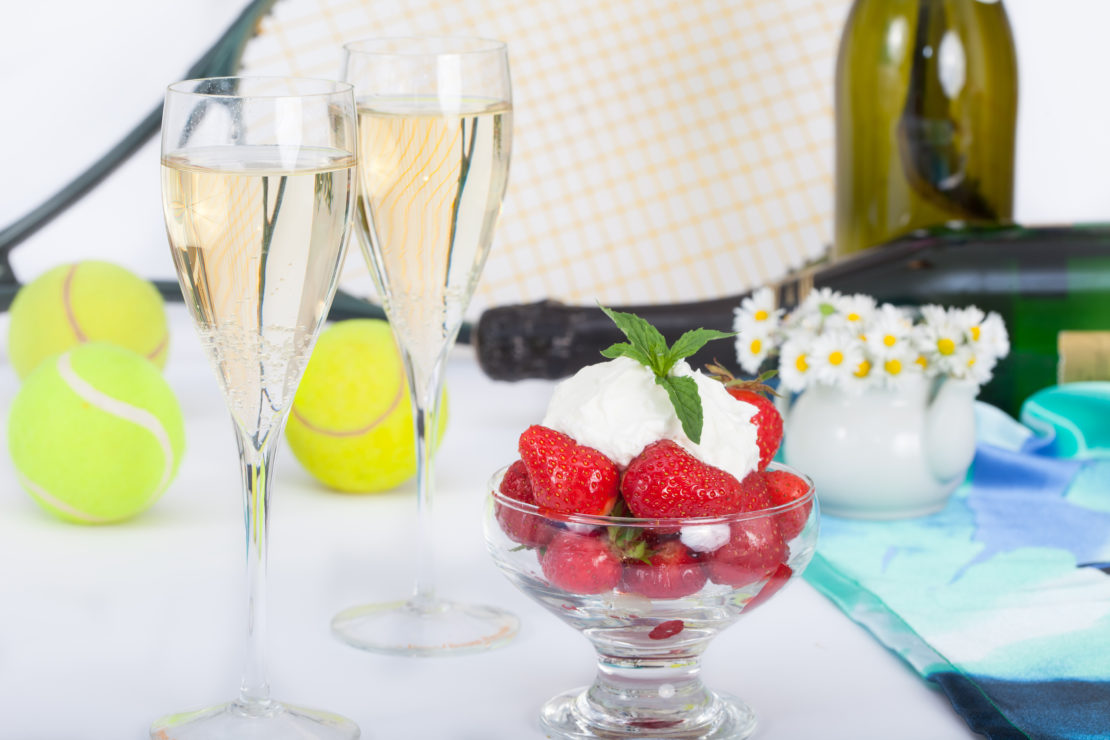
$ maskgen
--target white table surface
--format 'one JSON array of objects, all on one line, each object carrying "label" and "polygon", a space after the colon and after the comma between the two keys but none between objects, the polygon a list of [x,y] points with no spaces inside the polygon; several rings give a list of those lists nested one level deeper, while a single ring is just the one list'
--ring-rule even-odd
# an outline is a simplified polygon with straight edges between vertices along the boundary
[{"label": "white table surface", "polygon": [[[156,716],[229,700],[237,692],[244,634],[242,514],[235,444],[221,395],[181,305],[173,303],[170,361],[165,373],[186,411],[187,452],[175,481],[155,507],[125,525],[78,527],[50,518],[19,488],[7,452],[6,410],[18,388],[15,372],[0,352],[0,407],[5,411],[0,458],[0,740],[141,740]],[[414,518],[414,483],[381,495],[342,495],[325,491],[308,476],[285,446],[278,452],[271,520],[270,680],[275,698],[339,712],[357,721],[365,737],[386,739],[521,740],[540,737],[536,710],[551,695],[592,680],[592,651],[585,639],[516,591],[491,563],[479,524],[485,480],[494,469],[513,460],[517,434],[541,417],[553,384],[541,380],[501,384],[483,376],[468,347],[459,347],[449,363],[450,423],[439,455],[437,510],[441,594],[508,607],[522,618],[522,631],[509,646],[486,654],[441,658],[384,657],[351,649],[328,634],[333,613],[356,603],[403,598],[412,586],[413,560],[405,556]],[[800,579],[713,642],[703,664],[708,685],[741,696],[757,710],[761,739],[933,740],[974,737],[944,697]],[[6,315],[0,322],[0,344],[6,345]]]}]

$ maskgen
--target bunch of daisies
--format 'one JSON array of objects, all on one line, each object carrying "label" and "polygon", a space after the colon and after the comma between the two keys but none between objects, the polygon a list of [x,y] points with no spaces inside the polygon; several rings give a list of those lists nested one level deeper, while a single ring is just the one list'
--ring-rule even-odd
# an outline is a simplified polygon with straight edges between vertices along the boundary
[{"label": "bunch of daisies", "polygon": [[783,388],[797,393],[816,383],[838,386],[850,392],[876,387],[896,388],[914,378],[948,377],[973,381],[981,385],[990,380],[995,363],[1009,352],[1009,337],[1001,317],[993,312],[987,314],[975,307],[947,308],[930,304],[914,311],[889,304],[878,305],[872,297],[860,294],[844,295],[826,288],[815,290],[790,314],[776,307],[773,291],[764,287],[743,301],[735,311],[736,348],[739,362],[745,372],[755,375],[769,358],[778,356],[778,374]]}]

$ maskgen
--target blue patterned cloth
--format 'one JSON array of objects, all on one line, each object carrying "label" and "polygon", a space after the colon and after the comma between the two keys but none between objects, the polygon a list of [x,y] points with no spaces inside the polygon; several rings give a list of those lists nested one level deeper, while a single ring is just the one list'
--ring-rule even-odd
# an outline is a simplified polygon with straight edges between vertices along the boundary
[{"label": "blue patterned cloth", "polygon": [[860,521],[824,516],[818,552],[804,577],[927,680],[937,683],[972,729],[992,739],[1029,738],[1033,740],[1075,740],[1110,737],[1110,382],[1060,385],[1035,394],[1024,404],[1020,423],[991,406],[977,404],[977,454],[966,482],[954,493],[945,509],[928,517],[891,522]]}]

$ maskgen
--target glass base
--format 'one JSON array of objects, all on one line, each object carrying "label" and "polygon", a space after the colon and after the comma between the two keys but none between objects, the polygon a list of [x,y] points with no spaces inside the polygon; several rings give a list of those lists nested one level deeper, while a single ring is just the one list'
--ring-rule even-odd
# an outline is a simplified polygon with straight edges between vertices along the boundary
[{"label": "glass base", "polygon": [[432,656],[487,651],[507,644],[519,632],[519,620],[515,615],[494,607],[435,600],[424,603],[409,601],[355,606],[340,613],[332,619],[332,631],[340,639],[352,646],[372,652],[411,656]]},{"label": "glass base", "polygon": [[688,740],[740,740],[748,737],[754,732],[757,723],[754,712],[742,701],[731,695],[714,693],[712,705],[697,712],[691,717],[638,717],[623,712],[615,716],[596,716],[596,705],[586,698],[590,688],[584,687],[559,694],[543,705],[540,714],[540,724],[547,737],[573,739],[605,738],[610,740],[630,738],[670,738]]},{"label": "glass base", "polygon": [[250,705],[234,702],[201,710],[166,716],[155,722],[150,729],[151,740],[358,740],[361,731],[354,722],[334,714],[269,701],[258,705]]}]

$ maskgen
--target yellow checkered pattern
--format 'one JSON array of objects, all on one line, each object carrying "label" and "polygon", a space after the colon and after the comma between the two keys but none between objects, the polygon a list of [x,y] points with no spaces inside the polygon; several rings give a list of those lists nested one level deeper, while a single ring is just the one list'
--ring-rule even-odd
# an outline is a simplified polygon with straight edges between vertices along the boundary
[{"label": "yellow checkered pattern", "polygon": [[[580,304],[669,303],[735,294],[774,280],[826,253],[832,233],[833,91],[836,48],[850,0],[279,0],[244,53],[243,73],[337,77],[342,43],[369,36],[428,34],[493,36],[508,42],[513,81],[514,131],[510,185],[491,253],[471,309],[550,298]],[[352,251],[344,276],[345,285],[356,285],[366,272],[357,249]]]}]

